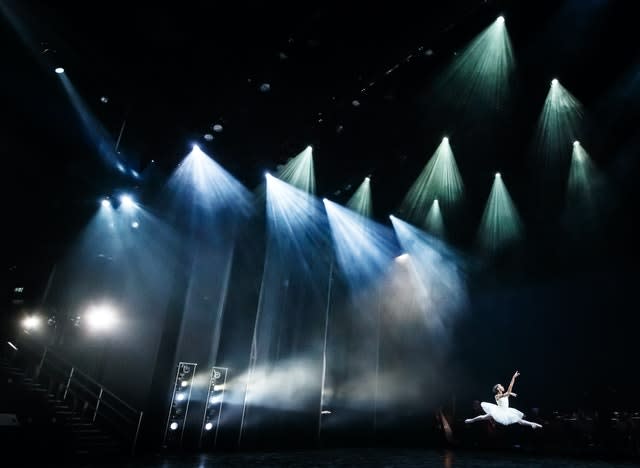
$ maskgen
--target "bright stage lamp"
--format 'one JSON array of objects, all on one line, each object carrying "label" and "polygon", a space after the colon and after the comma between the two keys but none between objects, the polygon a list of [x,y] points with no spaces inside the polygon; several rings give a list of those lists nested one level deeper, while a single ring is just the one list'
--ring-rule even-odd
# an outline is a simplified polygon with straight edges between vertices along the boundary
[{"label": "bright stage lamp", "polygon": [[26,330],[33,330],[38,329],[41,323],[40,317],[36,316],[28,316],[22,321],[23,325]]},{"label": "bright stage lamp", "polygon": [[128,195],[124,195],[120,197],[120,199],[122,206],[126,209],[131,209],[135,208],[135,202],[134,202],[132,197]]},{"label": "bright stage lamp", "polygon": [[87,310],[86,317],[87,322],[90,329],[98,332],[107,331],[113,328],[113,327],[117,321],[117,315],[114,309],[108,305],[93,305]]},{"label": "bright stage lamp", "polygon": [[401,263],[407,262],[409,258],[409,254],[407,252],[396,257],[395,260]]}]

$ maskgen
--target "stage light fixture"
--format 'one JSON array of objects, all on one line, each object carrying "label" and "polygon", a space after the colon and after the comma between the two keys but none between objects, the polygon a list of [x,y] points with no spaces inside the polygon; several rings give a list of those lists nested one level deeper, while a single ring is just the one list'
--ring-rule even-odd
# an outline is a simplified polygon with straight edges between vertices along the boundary
[{"label": "stage light fixture", "polygon": [[[190,382],[195,375],[197,363],[179,362],[173,388],[173,393],[164,436],[164,445],[168,447],[181,447],[190,403],[192,386],[188,384],[184,387],[183,382]],[[176,431],[177,427],[183,427],[178,435]]]},{"label": "stage light fixture", "polygon": [[217,435],[220,423],[220,418],[222,410],[222,405],[224,397],[224,391],[226,383],[228,368],[218,367],[213,367],[211,371],[207,398],[199,442],[201,447],[215,447],[217,439]]},{"label": "stage light fixture", "polygon": [[56,69],[55,67],[55,73],[58,74],[63,74],[65,70],[61,67],[57,67]]}]

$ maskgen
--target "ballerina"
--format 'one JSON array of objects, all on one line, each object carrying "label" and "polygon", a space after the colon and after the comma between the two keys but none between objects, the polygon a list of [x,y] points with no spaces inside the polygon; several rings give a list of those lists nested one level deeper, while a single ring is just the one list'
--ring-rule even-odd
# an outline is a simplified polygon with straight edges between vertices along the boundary
[{"label": "ballerina", "polygon": [[512,391],[516,378],[520,375],[517,370],[513,376],[506,392],[502,385],[498,384],[493,387],[494,396],[497,404],[482,402],[481,406],[486,414],[465,420],[466,424],[484,420],[492,419],[496,422],[502,425],[510,425],[516,423],[528,426],[534,429],[543,427],[540,424],[524,420],[524,414],[520,411],[514,408],[510,408],[508,400],[509,396],[518,396]]}]

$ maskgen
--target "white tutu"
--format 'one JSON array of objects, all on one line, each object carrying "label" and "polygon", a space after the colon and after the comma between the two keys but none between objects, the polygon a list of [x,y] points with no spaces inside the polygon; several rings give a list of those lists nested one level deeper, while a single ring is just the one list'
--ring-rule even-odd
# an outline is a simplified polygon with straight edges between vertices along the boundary
[{"label": "white tutu", "polygon": [[524,415],[522,412],[514,408],[510,408],[508,405],[508,397],[505,397],[498,400],[498,405],[490,403],[484,402],[481,403],[482,409],[494,419],[498,423],[504,425],[508,425],[516,423],[523,419]]}]

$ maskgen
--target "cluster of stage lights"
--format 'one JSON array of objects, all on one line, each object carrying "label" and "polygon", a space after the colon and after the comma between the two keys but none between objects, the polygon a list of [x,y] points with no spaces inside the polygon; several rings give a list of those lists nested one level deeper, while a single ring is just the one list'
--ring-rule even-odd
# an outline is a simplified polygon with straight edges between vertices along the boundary
[{"label": "cluster of stage lights", "polygon": [[[123,195],[119,197],[120,205],[125,211],[129,212],[133,212],[137,207],[137,205],[131,196],[127,195]],[[100,201],[102,207],[106,209],[113,209],[113,205],[111,201],[107,196]],[[131,223],[131,227],[135,229],[139,228],[139,222],[134,219]]]},{"label": "cluster of stage lights", "polygon": [[[293,185],[297,186],[307,192],[314,193],[313,186],[308,186],[314,182],[311,147],[307,147],[301,154],[302,158],[293,158],[293,160],[300,160],[307,164],[288,164],[281,170],[282,174],[275,175],[280,179],[286,180]],[[451,164],[444,164],[453,157],[450,154],[448,159],[443,157],[440,165],[434,164],[433,170],[435,174],[430,173],[425,188],[430,195],[443,195],[438,193],[430,194],[429,189],[433,192],[434,187],[440,189],[447,189],[449,196],[452,189],[448,185],[454,185],[456,173],[451,171]],[[440,207],[438,200],[432,196],[428,196],[431,198],[430,209],[426,214],[432,224],[436,223]],[[121,206],[125,208],[135,208],[135,202],[127,195],[121,197]],[[361,213],[367,215],[371,207],[367,205],[359,206],[365,202],[363,194],[363,200],[356,200],[362,202],[356,206],[350,207]],[[550,87],[557,90],[562,88],[557,78],[552,78]],[[505,18],[501,15],[496,18],[494,23],[502,27],[505,23]],[[101,204],[105,207],[113,207],[110,199],[104,199]],[[441,180],[443,171],[448,173],[453,180]],[[222,125],[217,124],[212,129],[217,132],[222,131]],[[54,71],[59,74],[65,73],[63,67],[57,67]],[[442,141],[443,146],[448,146],[450,138],[444,137]],[[135,229],[139,227],[138,221],[132,221],[130,226]],[[495,173],[495,180],[501,180],[500,173]],[[451,201],[444,195],[442,201],[446,203]],[[271,174],[265,174],[268,180]],[[364,181],[368,184],[368,176]],[[580,143],[574,142],[574,147]],[[438,157],[434,161],[438,163]],[[435,190],[440,193],[443,190]]]},{"label": "cluster of stage lights", "polygon": [[[134,210],[137,206],[135,202],[131,196],[127,195],[123,195],[119,198],[120,204],[123,208],[129,210]],[[113,206],[111,201],[107,196],[101,200],[101,205],[106,208],[112,208]]]},{"label": "cluster of stage lights", "polygon": [[[220,367],[213,367],[211,370],[207,399],[201,434],[201,444],[203,437],[211,437],[211,435],[207,436],[206,434],[210,434],[216,426],[216,433],[220,418],[222,401],[224,397],[224,392],[226,385],[226,381],[228,369]],[[217,434],[213,435],[213,441],[214,445]]]},{"label": "cluster of stage lights", "polygon": [[[95,333],[102,333],[110,331],[117,326],[119,313],[114,306],[106,303],[93,304],[88,307],[83,315],[77,316],[77,323],[85,323],[89,331]],[[44,322],[43,316],[36,314],[31,314],[24,317],[21,322],[23,330],[27,332],[35,332],[41,329]],[[50,318],[46,323],[50,326],[55,325],[55,318]]]},{"label": "cluster of stage lights", "polygon": [[174,398],[173,421],[171,421],[168,427],[171,431],[175,431],[179,429],[181,422],[184,423],[184,419],[186,415],[186,410],[181,407],[190,399],[191,384],[193,375],[192,376],[191,367],[187,365],[181,364],[179,375],[179,382],[177,383]]},{"label": "cluster of stage lights", "polygon": [[[42,326],[45,321],[42,315],[38,314],[31,314],[24,317],[20,322],[24,331],[28,333],[31,332],[35,332],[41,329]],[[51,327],[55,326],[56,322],[55,316],[51,316],[46,320],[46,324]]]}]

